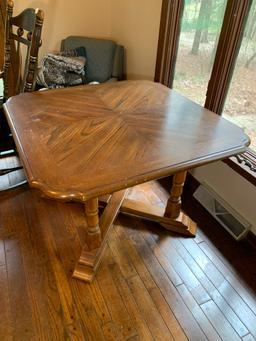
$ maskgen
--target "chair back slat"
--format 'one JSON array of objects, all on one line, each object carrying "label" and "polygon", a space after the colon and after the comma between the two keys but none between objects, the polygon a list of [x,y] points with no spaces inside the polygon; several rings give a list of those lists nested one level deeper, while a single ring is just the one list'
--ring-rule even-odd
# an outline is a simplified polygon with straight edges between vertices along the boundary
[{"label": "chair back slat", "polygon": [[28,40],[24,38],[12,33],[11,36],[12,39],[25,45],[30,46],[31,46],[31,41]]}]

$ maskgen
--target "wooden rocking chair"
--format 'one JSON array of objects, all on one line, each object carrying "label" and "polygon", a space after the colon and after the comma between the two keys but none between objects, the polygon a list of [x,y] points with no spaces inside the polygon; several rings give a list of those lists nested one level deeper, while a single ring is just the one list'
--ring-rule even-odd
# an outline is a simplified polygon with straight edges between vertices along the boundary
[{"label": "wooden rocking chair", "polygon": [[[4,63],[4,69],[0,72],[0,76],[3,87],[3,95],[0,94],[0,159],[17,155],[16,147],[7,121],[4,114],[2,106],[5,101],[10,97],[18,94],[22,92],[29,92],[33,91],[35,87],[39,47],[41,46],[41,32],[43,23],[44,15],[43,11],[30,8],[26,9],[17,16],[13,17],[13,9],[14,5],[12,0],[7,1],[5,24],[5,40]],[[0,176],[22,169],[21,165],[10,168],[0,169]],[[26,178],[23,181],[4,188],[4,190],[16,187],[26,182]]]}]

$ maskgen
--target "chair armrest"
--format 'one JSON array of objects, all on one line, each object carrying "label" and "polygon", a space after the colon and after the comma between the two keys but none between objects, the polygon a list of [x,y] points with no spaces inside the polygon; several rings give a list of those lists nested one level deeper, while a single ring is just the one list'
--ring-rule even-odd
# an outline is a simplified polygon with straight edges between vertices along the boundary
[{"label": "chair armrest", "polygon": [[1,70],[0,73],[0,79],[3,78],[4,74],[4,71]]}]

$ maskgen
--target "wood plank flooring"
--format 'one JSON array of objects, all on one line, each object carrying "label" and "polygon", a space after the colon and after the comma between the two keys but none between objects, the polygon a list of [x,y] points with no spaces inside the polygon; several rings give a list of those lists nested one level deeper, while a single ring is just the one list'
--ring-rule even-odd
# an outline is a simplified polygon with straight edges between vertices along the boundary
[{"label": "wood plank flooring", "polygon": [[[83,243],[85,232],[82,206],[74,203],[64,204],[42,198],[37,192],[24,187],[18,190],[0,194],[0,341],[79,340],[215,340],[256,340],[256,254],[249,244],[236,242],[207,215],[202,210],[190,197],[184,196],[184,207],[194,219],[200,218],[201,222],[196,239],[186,238],[170,233],[154,223],[130,216],[119,215],[110,234],[103,259],[94,282],[90,285],[70,277]],[[165,190],[158,182],[151,182],[130,190],[129,197],[144,200],[152,204],[163,206],[168,195]],[[11,180],[11,176],[0,179],[3,184]]]}]

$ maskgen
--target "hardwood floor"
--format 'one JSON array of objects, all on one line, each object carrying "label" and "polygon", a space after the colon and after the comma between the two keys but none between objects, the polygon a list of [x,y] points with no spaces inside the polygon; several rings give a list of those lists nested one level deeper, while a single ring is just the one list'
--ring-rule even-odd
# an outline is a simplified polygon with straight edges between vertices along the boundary
[{"label": "hardwood floor", "polygon": [[[189,196],[184,196],[184,207],[194,219],[200,218],[203,224],[199,227],[197,237],[193,239],[178,236],[165,230],[154,223],[130,216],[120,215],[116,221],[108,242],[103,259],[93,283],[89,284],[71,278],[75,260],[79,257],[84,236],[83,206],[75,203],[64,204],[42,198],[37,192],[26,187],[0,195],[0,340],[30,341],[47,340],[182,340],[242,340],[247,341],[256,339],[256,252],[246,243],[237,243],[207,215],[201,209]],[[138,187],[129,193],[130,197],[146,200],[155,205],[164,205],[167,196],[164,188],[154,181]],[[11,181],[14,175],[0,178],[1,183]]]}]

